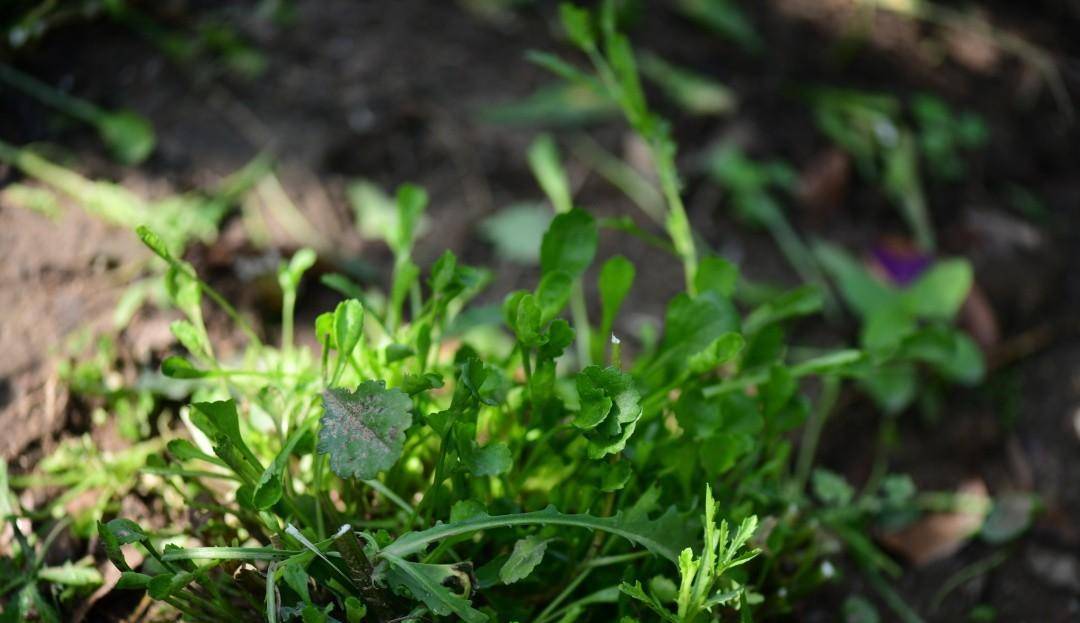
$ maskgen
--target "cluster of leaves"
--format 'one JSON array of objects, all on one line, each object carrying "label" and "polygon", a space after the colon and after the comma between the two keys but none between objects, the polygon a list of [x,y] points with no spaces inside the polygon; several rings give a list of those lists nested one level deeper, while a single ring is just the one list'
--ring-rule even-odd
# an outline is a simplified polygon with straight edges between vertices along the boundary
[{"label": "cluster of leaves", "polygon": [[955,113],[942,100],[927,94],[921,94],[912,99],[911,110],[914,126],[903,119],[901,102],[893,96],[843,89],[817,89],[810,96],[818,128],[852,156],[861,174],[870,180],[881,183],[886,194],[895,202],[911,228],[918,244],[925,251],[932,251],[936,243],[927,208],[920,169],[920,159],[933,180],[954,181],[965,173],[964,153],[985,145],[988,135],[986,127],[976,115],[967,112]]},{"label": "cluster of leaves", "polygon": [[[640,335],[626,359],[612,331],[636,280],[636,267],[624,256],[607,257],[593,274],[603,222],[575,204],[554,143],[542,138],[529,152],[530,165],[555,212],[536,250],[541,275],[535,289],[513,292],[496,308],[473,303],[490,279],[489,271],[464,265],[448,251],[426,270],[412,260],[428,198],[421,188],[403,185],[366,233],[383,239],[396,258],[387,293],[363,288],[340,274],[324,275],[323,282],[348,297],[315,321],[316,351],[294,341],[293,312],[316,253],[303,249],[279,267],[282,308],[280,339],[272,345],[186,262],[162,222],[139,228],[139,236],[158,258],[167,298],[185,316],[170,327],[183,350],[161,361],[161,371],[188,395],[179,426],[122,460],[104,461],[101,478],[131,482],[133,465],[142,465],[172,506],[190,509],[162,530],[148,530],[124,516],[95,524],[106,554],[121,572],[118,588],[140,590],[193,620],[386,621],[452,616],[466,621],[662,620],[689,623],[737,617],[744,621],[783,613],[832,576],[836,541],[846,544],[869,574],[899,572],[865,534],[869,521],[895,513],[914,494],[908,480],[882,475],[858,497],[838,475],[814,468],[814,449],[841,381],[853,378],[891,409],[910,401],[919,364],[961,381],[980,372],[963,337],[947,327],[971,281],[963,265],[945,263],[903,291],[883,284],[838,250],[823,246],[813,252],[848,304],[866,318],[862,349],[802,350],[790,346],[790,323],[822,311],[825,295],[812,285],[764,297],[747,308],[735,305],[739,269],[719,256],[700,251],[687,221],[669,126],[647,105],[630,43],[617,29],[614,1],[595,12],[565,5],[560,13],[569,39],[593,66],[589,72],[553,55],[536,54],[534,60],[621,113],[649,149],[660,189],[659,219],[670,239],[662,243],[684,268],[685,290],[668,301],[660,336]],[[769,228],[785,227],[768,187],[790,181],[780,166],[766,174],[731,156],[716,163],[716,174],[737,190],[739,209]],[[246,349],[229,357],[219,353],[204,323],[204,305],[220,306],[247,338]],[[40,556],[24,546],[14,591],[38,615],[53,607],[33,589],[41,575]],[[585,281],[595,273],[600,317],[590,318]],[[82,489],[67,464],[54,473],[54,484]],[[825,390],[816,408],[801,387],[811,377]],[[101,379],[75,371],[72,377],[100,387]],[[884,386],[903,375],[906,393]],[[146,556],[140,565],[130,557],[134,545]],[[22,166],[49,168],[22,155]],[[659,76],[665,66],[647,60]]]},{"label": "cluster of leaves", "polygon": [[[164,359],[161,372],[190,386],[191,401],[164,455],[150,454],[146,463],[201,520],[153,534],[123,517],[99,524],[100,541],[121,572],[120,588],[142,589],[194,620],[265,618],[272,621],[389,620],[426,613],[477,622],[491,619],[549,621],[621,617],[703,622],[737,609],[743,618],[782,611],[823,579],[818,563],[822,537],[812,517],[824,510],[804,490],[809,475],[794,465],[789,434],[811,418],[810,402],[799,390],[799,380],[812,375],[835,380],[858,373],[864,356],[846,349],[791,361],[784,324],[820,310],[821,296],[808,287],[772,299],[742,314],[732,300],[739,271],[720,257],[698,254],[685,221],[667,126],[644,104],[630,47],[613,26],[611,2],[597,15],[567,6],[562,14],[571,37],[595,64],[595,79],[552,57],[541,61],[611,94],[652,149],[665,193],[670,245],[686,270],[687,290],[669,302],[660,339],[642,341],[628,362],[610,333],[635,280],[635,266],[621,255],[607,259],[598,270],[601,318],[589,319],[583,283],[598,254],[599,223],[574,203],[553,144],[540,142],[530,157],[555,212],[539,248],[541,276],[536,289],[507,295],[500,313],[510,337],[491,339],[493,315],[469,303],[489,280],[487,271],[463,265],[448,251],[424,273],[411,256],[427,197],[421,189],[404,185],[394,200],[395,216],[378,229],[396,256],[389,295],[378,296],[336,274],[323,279],[352,295],[314,323],[321,353],[293,343],[292,316],[304,275],[314,263],[313,252],[300,251],[278,273],[284,301],[280,344],[268,345],[238,312],[149,228],[140,228],[142,240],[164,263],[167,295],[184,316],[171,329],[187,353]],[[203,323],[204,299],[223,307],[250,341],[239,358],[221,359]],[[123,548],[137,543],[148,556],[140,568],[131,567]],[[854,534],[868,514],[859,512],[843,519]],[[768,553],[769,563],[749,572],[759,549]],[[701,492],[705,491],[703,524],[693,517]]]}]

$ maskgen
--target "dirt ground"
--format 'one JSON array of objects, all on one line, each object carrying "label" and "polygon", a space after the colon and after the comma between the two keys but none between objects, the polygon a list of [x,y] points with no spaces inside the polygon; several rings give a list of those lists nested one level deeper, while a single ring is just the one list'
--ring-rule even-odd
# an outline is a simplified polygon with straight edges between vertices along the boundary
[{"label": "dirt ground", "polygon": [[[966,32],[945,32],[888,14],[861,15],[845,0],[771,0],[745,4],[766,45],[760,55],[747,54],[655,4],[631,33],[635,44],[714,77],[735,89],[739,112],[723,119],[679,119],[675,129],[687,171],[705,147],[734,139],[756,157],[782,158],[805,172],[829,150],[807,107],[792,93],[805,84],[845,86],[907,94],[927,90],[985,118],[991,143],[970,157],[969,174],[958,184],[928,186],[928,198],[945,253],[969,257],[1001,328],[998,366],[981,389],[950,392],[937,422],[903,416],[893,470],[911,473],[920,487],[949,490],[975,478],[993,493],[1035,491],[1045,507],[1030,533],[1011,547],[1008,561],[959,586],[937,611],[930,604],[945,580],[991,553],[990,545],[974,542],[953,556],[910,570],[896,588],[929,621],[962,621],[976,604],[991,604],[1001,621],[1077,621],[1080,617],[1080,341],[1076,318],[1080,303],[1080,144],[1075,104],[1057,99],[1031,67]],[[494,252],[477,232],[477,224],[503,206],[540,197],[523,157],[536,130],[487,124],[477,118],[482,107],[526,95],[550,78],[522,58],[526,49],[558,49],[552,4],[525,8],[504,20],[484,20],[453,2],[325,0],[298,4],[295,22],[281,29],[251,19],[238,3],[235,17],[242,31],[267,56],[268,70],[255,80],[205,76],[198,67],[177,67],[132,31],[107,23],[58,30],[17,60],[24,69],[103,105],[131,107],[153,120],[161,144],[152,159],[138,170],[122,170],[101,157],[95,137],[76,127],[57,128],[40,108],[16,94],[0,91],[0,137],[10,142],[54,141],[74,148],[74,161],[90,175],[112,177],[150,197],[211,184],[267,148],[277,155],[282,184],[339,259],[361,259],[377,269],[388,263],[387,250],[362,242],[352,228],[345,194],[348,181],[364,177],[388,188],[410,180],[429,190],[434,227],[416,255],[422,266],[450,247],[469,263],[490,262]],[[0,430],[0,454],[23,470],[61,435],[73,416],[55,368],[63,336],[84,324],[106,328],[121,285],[115,268],[142,254],[133,236],[70,209],[56,221],[0,203]],[[1048,1],[982,3],[977,10],[996,24],[1051,52],[1067,91],[1080,102],[1080,4]],[[715,191],[690,174],[686,193],[691,219],[707,244],[737,259],[750,277],[796,283],[767,237],[735,223]],[[881,193],[852,177],[828,211],[792,204],[791,217],[801,231],[865,249],[882,236],[905,231]],[[618,249],[639,266],[639,281],[627,306],[636,316],[658,318],[678,282],[678,266],[637,241],[605,234],[602,253]],[[859,483],[869,473],[876,419],[858,404],[834,417],[823,443],[824,462]],[[601,214],[633,214],[630,204],[573,159],[568,163],[581,202]],[[195,258],[252,305],[227,261],[249,252],[231,226],[215,248],[195,250]],[[1011,184],[1032,190],[1046,206],[1046,220],[1033,224],[1011,211],[1007,198]],[[826,600],[795,614],[794,620],[829,621],[856,578],[830,589]],[[531,278],[531,269],[502,264],[489,299]],[[599,142],[618,152],[628,143],[617,123],[592,129]],[[808,335],[854,336],[854,328],[805,327]],[[274,233],[275,247],[287,252],[303,243],[283,231]],[[304,311],[312,314],[324,298],[312,290]],[[18,177],[0,168],[0,184]],[[127,327],[127,340],[140,334],[137,326]]]}]

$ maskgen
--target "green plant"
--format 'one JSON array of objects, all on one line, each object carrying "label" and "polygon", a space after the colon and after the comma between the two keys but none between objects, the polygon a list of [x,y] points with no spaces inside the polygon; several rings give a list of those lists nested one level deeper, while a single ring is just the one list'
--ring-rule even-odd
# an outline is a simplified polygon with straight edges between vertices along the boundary
[{"label": "green plant", "polygon": [[750,159],[735,147],[721,147],[708,156],[705,166],[706,174],[729,193],[731,205],[738,217],[752,225],[767,229],[791,266],[806,283],[816,285],[826,296],[831,308],[835,308],[830,288],[814,255],[787,219],[779,202],[773,194],[776,190],[790,191],[795,184],[796,174],[786,163],[776,161],[758,162]]},{"label": "green plant", "polygon": [[92,564],[92,558],[85,557],[77,561],[68,561],[59,566],[48,566],[44,557],[69,523],[69,519],[61,518],[47,522],[48,528],[43,536],[25,533],[29,521],[10,491],[6,463],[0,463],[0,512],[10,543],[10,556],[0,557],[0,598],[4,604],[0,617],[0,621],[14,623],[32,619],[52,623],[61,621],[62,604],[72,602],[76,597],[84,595],[102,583],[102,576]]},{"label": "green plant", "polygon": [[[540,278],[534,289],[509,293],[496,317],[472,303],[491,278],[487,270],[463,265],[449,251],[423,270],[413,258],[428,197],[421,188],[405,184],[385,203],[393,218],[375,217],[369,232],[382,238],[395,256],[388,293],[367,292],[338,274],[324,280],[349,297],[314,321],[315,351],[295,338],[295,307],[316,253],[302,249],[280,267],[281,333],[269,340],[184,260],[178,246],[145,225],[137,233],[155,255],[169,301],[184,316],[170,327],[182,350],[161,360],[161,372],[186,391],[178,422],[164,422],[165,451],[142,458],[169,507],[190,509],[199,519],[149,531],[105,504],[97,528],[102,548],[121,573],[118,588],[139,590],[176,609],[185,620],[378,621],[452,617],[468,621],[668,620],[689,623],[738,617],[745,621],[781,614],[833,575],[829,561],[842,542],[868,573],[895,575],[900,569],[865,536],[868,525],[906,505],[913,488],[893,476],[876,479],[859,498],[839,475],[814,468],[816,445],[844,379],[875,374],[877,361],[857,350],[798,348],[789,337],[790,323],[821,311],[822,297],[812,286],[781,293],[743,310],[732,301],[739,270],[719,256],[700,255],[683,207],[673,144],[665,122],[649,109],[640,87],[633,50],[615,27],[614,2],[595,13],[569,6],[562,8],[563,26],[594,68],[587,73],[554,56],[534,55],[535,60],[615,103],[651,150],[661,188],[666,247],[682,265],[685,289],[668,302],[661,336],[624,346],[612,334],[636,277],[635,265],[621,256],[607,257],[598,270],[599,321],[589,318],[584,281],[596,260],[602,222],[576,205],[553,140],[540,138],[529,152],[529,162],[555,213],[539,245]],[[227,358],[204,324],[205,304],[220,306],[247,342]],[[800,389],[811,378],[823,387],[816,406]],[[123,547],[138,545],[147,561],[136,566]]]},{"label": "green plant", "polygon": [[971,112],[953,112],[943,100],[928,94],[920,94],[913,98],[911,108],[917,127],[917,138],[920,150],[927,163],[930,174],[935,178],[950,181],[957,180],[964,175],[966,168],[961,152],[980,148],[984,146],[988,139],[988,130],[980,118]]}]

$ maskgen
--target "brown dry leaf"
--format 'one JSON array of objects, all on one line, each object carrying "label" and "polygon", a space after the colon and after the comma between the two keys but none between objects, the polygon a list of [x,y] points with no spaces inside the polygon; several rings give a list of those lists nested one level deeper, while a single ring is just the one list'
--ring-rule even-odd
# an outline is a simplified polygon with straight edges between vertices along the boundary
[{"label": "brown dry leaf", "polygon": [[916,566],[922,566],[950,556],[960,550],[980,529],[991,504],[985,484],[979,478],[962,483],[957,492],[965,507],[963,511],[932,513],[897,531],[881,535],[879,540],[890,550],[900,555]]},{"label": "brown dry leaf", "polygon": [[987,352],[999,342],[1001,337],[999,324],[996,314],[990,301],[978,283],[974,283],[960,311],[959,318],[960,326],[971,335],[983,350]]},{"label": "brown dry leaf", "polygon": [[851,161],[848,155],[834,146],[818,153],[814,157],[801,172],[796,191],[796,195],[802,204],[820,216],[827,217],[836,211],[842,204],[847,194],[851,176]]}]

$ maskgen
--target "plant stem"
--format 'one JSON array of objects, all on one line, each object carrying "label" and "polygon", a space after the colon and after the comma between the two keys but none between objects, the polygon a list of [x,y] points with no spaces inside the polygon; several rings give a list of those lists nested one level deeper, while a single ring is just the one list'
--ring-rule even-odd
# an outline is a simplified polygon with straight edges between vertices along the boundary
[{"label": "plant stem", "polygon": [[575,280],[572,286],[570,301],[570,306],[575,332],[576,347],[580,368],[586,367],[592,363],[590,351],[591,329],[589,322],[582,279]]},{"label": "plant stem", "polygon": [[797,459],[793,490],[797,494],[801,494],[804,490],[810,475],[816,450],[826,421],[835,405],[839,395],[840,381],[839,377],[833,376],[825,376],[822,381],[822,389],[817,407],[812,413],[804,429]]}]

